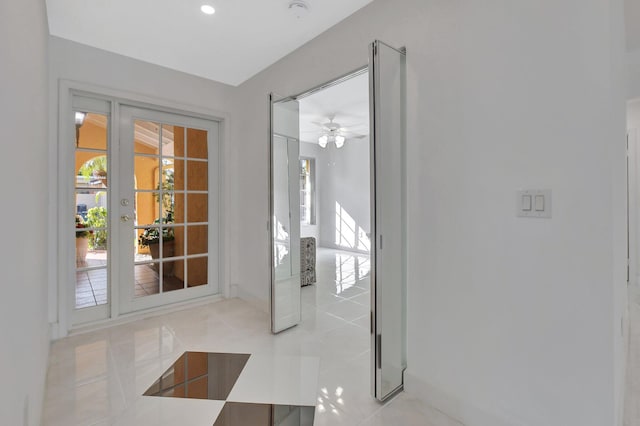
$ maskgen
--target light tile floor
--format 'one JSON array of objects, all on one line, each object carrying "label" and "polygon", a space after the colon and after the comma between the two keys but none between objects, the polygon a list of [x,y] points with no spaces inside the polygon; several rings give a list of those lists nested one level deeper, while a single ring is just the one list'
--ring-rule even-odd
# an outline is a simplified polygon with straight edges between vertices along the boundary
[{"label": "light tile floor", "polygon": [[383,406],[370,397],[369,366],[370,361],[369,314],[369,256],[318,248],[317,275],[318,283],[302,288],[302,324],[277,335],[270,334],[268,315],[242,300],[230,299],[62,339],[52,344],[47,381],[43,424],[51,426],[92,425],[139,425],[152,424],[211,425],[222,406],[214,401],[191,400],[142,396],[149,386],[185,351],[251,353],[262,363],[273,360],[272,365],[280,369],[291,359],[317,360],[315,365],[319,372],[317,379],[315,425],[351,425],[375,426],[382,425],[459,426],[462,425],[404,392]]}]

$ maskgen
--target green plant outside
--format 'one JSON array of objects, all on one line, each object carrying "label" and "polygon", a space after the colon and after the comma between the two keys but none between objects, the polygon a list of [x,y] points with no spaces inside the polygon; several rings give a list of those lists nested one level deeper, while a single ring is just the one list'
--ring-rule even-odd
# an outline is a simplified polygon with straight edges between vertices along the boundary
[{"label": "green plant outside", "polygon": [[[174,228],[172,227],[150,227],[145,229],[143,233],[139,236],[138,242],[140,247],[147,247],[152,244],[159,244],[160,240],[160,234],[162,228],[162,238],[163,242],[171,241],[175,239]],[[174,224],[173,220],[170,220],[166,218],[163,218],[162,223],[165,224]],[[159,218],[154,221],[154,224],[160,225],[161,222]]]},{"label": "green plant outside", "polygon": [[[164,169],[162,173],[163,175],[163,179],[162,183],[157,185],[156,188],[158,191],[162,190],[162,206],[163,210],[166,214],[167,220],[171,221],[174,213],[174,194],[173,192],[175,187],[174,182],[174,169]],[[159,194],[154,194],[154,198],[158,200],[160,196]]]},{"label": "green plant outside", "polygon": [[75,237],[78,238],[85,238],[89,237],[92,233],[93,232],[86,230],[82,230],[89,227],[90,227],[90,225],[84,222],[82,216],[76,214],[75,219]]},{"label": "green plant outside", "polygon": [[81,166],[79,170],[78,175],[84,176],[85,178],[89,178],[95,175],[100,176],[106,177],[107,173],[107,157],[103,155],[94,158],[88,161]]},{"label": "green plant outside", "polygon": [[106,249],[107,245],[107,209],[104,207],[93,207],[87,211],[87,220],[86,222],[90,227],[96,229],[91,236],[90,234],[89,244],[92,249]]},{"label": "green plant outside", "polygon": [[[174,198],[174,171],[171,167],[162,171],[163,177],[162,183],[157,185],[156,189],[162,192],[162,209],[166,215],[161,219],[157,217],[154,221],[154,225],[167,224],[173,224],[174,220],[173,216],[175,203]],[[175,239],[174,227],[147,227],[137,240],[140,247],[149,247],[149,245],[160,243],[160,235],[162,232],[162,241],[167,242]],[[154,195],[156,201],[160,199],[159,193]]]}]

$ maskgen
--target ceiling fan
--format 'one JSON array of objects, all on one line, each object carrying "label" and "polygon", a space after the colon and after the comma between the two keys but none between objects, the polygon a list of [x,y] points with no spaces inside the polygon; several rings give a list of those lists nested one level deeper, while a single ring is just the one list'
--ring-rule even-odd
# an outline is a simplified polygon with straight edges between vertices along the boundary
[{"label": "ceiling fan", "polygon": [[358,139],[366,137],[366,135],[358,134],[350,131],[346,128],[342,127],[340,123],[334,122],[335,115],[328,117],[329,121],[324,123],[316,122],[311,123],[321,128],[319,133],[318,142],[321,148],[325,148],[330,142],[335,144],[336,148],[341,148],[344,144],[347,138],[354,139]]}]

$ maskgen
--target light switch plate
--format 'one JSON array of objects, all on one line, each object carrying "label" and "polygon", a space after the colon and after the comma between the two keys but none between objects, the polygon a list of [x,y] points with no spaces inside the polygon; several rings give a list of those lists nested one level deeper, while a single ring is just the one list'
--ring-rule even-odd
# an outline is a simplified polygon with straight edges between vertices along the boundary
[{"label": "light switch plate", "polygon": [[543,190],[530,189],[528,190],[517,190],[517,216],[520,217],[545,218],[551,218],[552,196],[552,191],[547,189]]}]

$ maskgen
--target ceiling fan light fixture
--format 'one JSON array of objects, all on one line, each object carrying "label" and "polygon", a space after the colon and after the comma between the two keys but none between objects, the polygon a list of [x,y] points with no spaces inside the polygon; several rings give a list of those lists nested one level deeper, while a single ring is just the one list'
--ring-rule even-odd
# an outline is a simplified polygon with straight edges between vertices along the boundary
[{"label": "ceiling fan light fixture", "polygon": [[201,6],[201,11],[205,14],[209,15],[213,15],[215,12],[215,8],[212,6],[208,4],[205,4]]},{"label": "ceiling fan light fixture", "polygon": [[341,135],[337,135],[335,138],[335,142],[336,148],[340,148],[344,145],[345,141],[345,137]]},{"label": "ceiling fan light fixture", "polygon": [[319,137],[318,142],[321,148],[325,148],[327,146],[328,140],[328,136],[326,135],[322,135],[324,136]]}]

